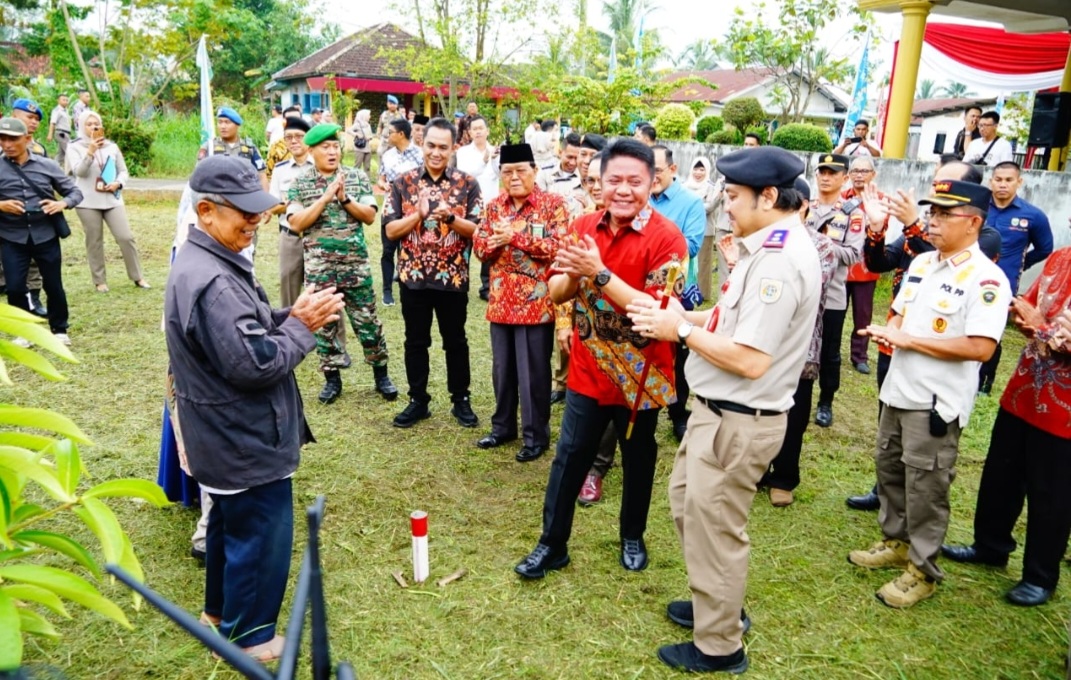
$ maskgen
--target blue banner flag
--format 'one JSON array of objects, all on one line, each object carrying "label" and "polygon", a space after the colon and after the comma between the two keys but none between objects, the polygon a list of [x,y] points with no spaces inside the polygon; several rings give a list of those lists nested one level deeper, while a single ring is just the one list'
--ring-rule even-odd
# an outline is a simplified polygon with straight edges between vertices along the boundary
[{"label": "blue banner flag", "polygon": [[867,87],[869,75],[869,65],[868,56],[870,35],[867,34],[865,45],[857,72],[852,95],[852,101],[845,119],[845,123],[841,131],[840,144],[854,135],[854,125],[863,118],[867,102]]},{"label": "blue banner flag", "polygon": [[[212,105],[211,87],[212,69],[206,46],[206,37],[202,35],[198,47],[196,57],[196,64],[200,70],[200,99],[201,143],[205,144],[215,137],[215,112]],[[213,145],[208,143],[208,154],[212,154]]]}]

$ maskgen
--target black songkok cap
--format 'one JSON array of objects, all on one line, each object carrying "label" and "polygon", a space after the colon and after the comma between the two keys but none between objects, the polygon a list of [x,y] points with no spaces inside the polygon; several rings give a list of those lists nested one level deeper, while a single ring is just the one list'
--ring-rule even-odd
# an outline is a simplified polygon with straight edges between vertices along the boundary
[{"label": "black songkok cap", "polygon": [[502,145],[500,148],[500,164],[525,163],[534,163],[534,156],[530,145],[524,143],[512,145]]}]

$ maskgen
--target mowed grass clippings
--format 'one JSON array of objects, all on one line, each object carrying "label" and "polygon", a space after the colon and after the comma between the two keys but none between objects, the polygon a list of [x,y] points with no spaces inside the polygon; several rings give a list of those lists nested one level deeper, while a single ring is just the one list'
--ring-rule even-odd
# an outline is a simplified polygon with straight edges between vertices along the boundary
[{"label": "mowed grass clippings", "polygon": [[[390,404],[373,391],[372,373],[355,351],[340,400],[327,408],[315,399],[323,381],[311,356],[296,371],[317,443],[306,448],[295,481],[295,549],[285,619],[305,540],[304,510],[319,493],[328,496],[322,549],[333,658],[352,662],[361,678],[681,678],[656,659],[657,646],[689,639],[689,633],[665,619],[665,605],[688,594],[684,562],[668,509],[666,490],[676,446],[667,420],[659,429],[660,454],[647,536],[652,565],[642,573],[628,573],[618,565],[619,466],[606,478],[604,503],[577,511],[569,567],[539,582],[521,582],[511,568],[537,541],[550,455],[526,466],[513,461],[514,445],[483,452],[473,442],[488,431],[493,404],[487,324],[473,288],[467,326],[472,357],[472,402],[481,422],[477,429],[462,429],[450,416],[441,343],[436,339],[431,354],[432,418],[407,431],[389,424],[406,402],[401,307],[381,308],[391,354],[391,373],[404,394]],[[792,507],[775,510],[761,494],[756,497],[749,526],[752,543],[747,608],[755,626],[746,640],[753,678],[908,678],[929,679],[1060,678],[1067,644],[1067,589],[1062,585],[1053,603],[1034,609],[1014,608],[1001,599],[1020,574],[1021,549],[1006,571],[941,563],[949,575],[935,597],[906,612],[884,607],[873,595],[896,571],[866,572],[847,563],[846,553],[880,539],[875,514],[846,511],[843,498],[872,486],[877,393],[874,376],[859,375],[847,362],[846,334],[842,390],[837,398],[832,429],[809,428],[803,455],[803,481]],[[118,248],[106,238],[110,294],[97,294],[91,284],[79,227],[63,245],[76,365],[65,366],[68,382],[48,383],[18,367],[4,401],[53,408],[72,416],[96,442],[82,453],[95,480],[126,476],[156,479],[166,349],[160,323],[176,211],[172,203],[132,204],[128,209],[152,290],[142,291],[126,281]],[[57,622],[62,641],[28,640],[27,664],[61,667],[69,678],[237,678],[150,605],[135,613],[122,586],[104,582],[104,591],[122,602],[136,628],[129,632],[73,605],[74,620]],[[111,502],[132,539],[151,586],[196,615],[202,602],[203,573],[187,555],[198,512],[177,507],[161,510],[124,500]],[[980,398],[963,443],[952,498],[951,542],[970,542],[975,496],[998,399]],[[411,578],[408,514],[418,508],[430,515],[431,581],[402,590],[390,576],[396,570]],[[256,270],[272,299],[278,299],[275,227],[260,233]],[[1004,385],[1023,341],[1009,331],[997,387]],[[468,575],[442,589],[432,582],[463,567]],[[379,227],[366,230],[374,260],[380,253]],[[882,321],[889,301],[884,281],[874,317]],[[562,407],[554,407],[553,428],[557,432]]]}]

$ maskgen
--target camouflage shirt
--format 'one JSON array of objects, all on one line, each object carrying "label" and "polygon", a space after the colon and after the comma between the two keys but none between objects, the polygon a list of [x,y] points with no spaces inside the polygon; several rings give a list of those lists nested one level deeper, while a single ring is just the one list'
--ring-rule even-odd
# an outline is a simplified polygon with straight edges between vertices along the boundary
[{"label": "camouflage shirt", "polygon": [[[326,207],[315,223],[303,232],[306,249],[319,248],[325,251],[348,255],[355,255],[366,260],[368,256],[362,223],[350,214],[336,201],[331,201]],[[321,197],[337,175],[326,176],[319,172],[313,164],[306,168],[294,180],[288,192],[290,212],[309,207]],[[346,174],[345,191],[347,196],[358,203],[375,207],[376,203],[369,178],[361,169],[340,167],[338,171]]]}]

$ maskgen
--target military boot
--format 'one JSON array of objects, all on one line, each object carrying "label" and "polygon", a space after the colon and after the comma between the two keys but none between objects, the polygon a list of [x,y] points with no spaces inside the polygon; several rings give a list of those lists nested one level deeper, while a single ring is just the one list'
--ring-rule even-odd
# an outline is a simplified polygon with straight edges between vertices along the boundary
[{"label": "military boot", "polygon": [[319,401],[324,404],[330,404],[337,400],[342,391],[342,383],[340,371],[336,369],[334,370],[328,370],[324,372],[326,382],[319,395]]},{"label": "military boot", "polygon": [[388,375],[387,366],[373,366],[375,385],[375,390],[382,395],[385,400],[390,401],[396,400],[398,396],[398,391]]},{"label": "military boot", "polygon": [[895,539],[887,539],[874,544],[868,549],[851,551],[848,556],[848,561],[857,566],[873,569],[896,567],[904,567],[908,565],[908,558],[909,544]]}]

